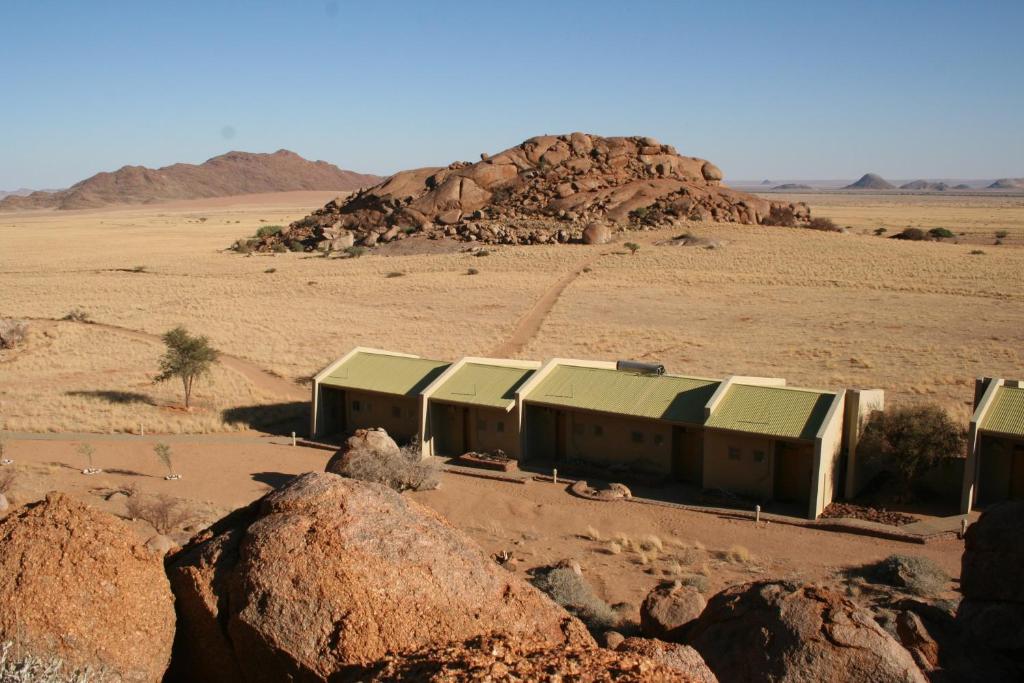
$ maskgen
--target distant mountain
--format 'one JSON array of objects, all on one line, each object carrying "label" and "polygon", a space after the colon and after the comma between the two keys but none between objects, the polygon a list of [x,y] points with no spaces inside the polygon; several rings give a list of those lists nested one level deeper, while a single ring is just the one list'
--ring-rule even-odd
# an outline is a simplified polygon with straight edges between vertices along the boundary
[{"label": "distant mountain", "polygon": [[896,189],[894,185],[885,180],[879,175],[872,173],[867,173],[861,177],[858,181],[844,187],[841,189],[848,190],[885,190]]},{"label": "distant mountain", "polygon": [[1004,178],[999,179],[987,186],[987,189],[1024,189],[1024,178]]},{"label": "distant mountain", "polygon": [[32,194],[34,190],[27,188],[20,188],[15,190],[10,191],[6,191],[0,190],[0,199],[3,199],[9,196],[26,196]]},{"label": "distant mountain", "polygon": [[773,190],[813,190],[814,188],[809,185],[797,183],[786,183],[770,188]]},{"label": "distant mountain", "polygon": [[971,185],[965,183],[961,183],[956,185],[952,187],[952,189],[957,190],[968,190],[973,189]]},{"label": "distant mountain", "polygon": [[308,190],[350,191],[377,184],[383,178],[340,169],[324,161],[309,161],[291,151],[281,150],[270,154],[232,151],[197,165],[180,163],[156,169],[139,166],[126,166],[116,171],[99,173],[64,190],[53,192],[38,191],[25,196],[12,196],[0,200],[0,210],[45,209],[78,209],[99,207],[114,204],[141,204],[167,200],[196,199],[257,193]]},{"label": "distant mountain", "polygon": [[923,180],[911,181],[900,186],[899,189],[921,191],[944,191],[950,189],[950,187],[947,183],[941,182],[934,182]]}]

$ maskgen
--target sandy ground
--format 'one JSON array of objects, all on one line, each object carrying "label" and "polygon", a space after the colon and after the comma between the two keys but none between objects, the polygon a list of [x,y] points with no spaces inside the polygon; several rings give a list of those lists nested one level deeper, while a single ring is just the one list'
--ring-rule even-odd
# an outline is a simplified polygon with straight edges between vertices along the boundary
[{"label": "sandy ground", "polygon": [[[762,578],[786,578],[829,583],[840,581],[836,572],[899,553],[928,556],[957,578],[962,543],[952,539],[919,545],[779,524],[759,526],[729,517],[626,501],[596,502],[573,497],[562,485],[534,481],[521,485],[444,473],[439,490],[406,494],[439,512],[481,545],[489,554],[510,551],[515,572],[525,575],[527,569],[563,559],[576,559],[601,596],[610,603],[627,602],[636,610],[644,595],[662,580],[705,575],[709,593],[735,583]],[[172,449],[174,469],[184,478],[168,482],[151,448],[159,439],[144,437],[88,437],[95,450],[94,464],[105,472],[83,476],[84,461],[76,449],[80,441],[55,436],[43,439],[8,439],[7,454],[16,464],[0,467],[0,476],[15,470],[17,478],[8,493],[17,505],[43,496],[48,490],[61,490],[113,514],[126,515],[125,500],[119,496],[106,500],[113,493],[135,489],[137,495],[163,494],[187,499],[196,519],[171,534],[180,541],[229,511],[257,498],[297,473],[322,469],[331,453],[327,451],[287,445],[287,440],[249,433],[245,435],[164,437]],[[151,526],[138,520],[134,527],[142,540],[156,534]]]}]

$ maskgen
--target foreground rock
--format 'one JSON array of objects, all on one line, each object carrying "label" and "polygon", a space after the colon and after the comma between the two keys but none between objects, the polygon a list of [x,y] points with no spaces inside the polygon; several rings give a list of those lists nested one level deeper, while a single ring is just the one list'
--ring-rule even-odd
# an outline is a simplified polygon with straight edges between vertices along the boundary
[{"label": "foreground rock", "polygon": [[640,623],[643,634],[647,637],[674,640],[671,635],[682,627],[699,617],[706,606],[706,599],[694,588],[674,583],[658,586],[647,595],[640,608]]},{"label": "foreground rock", "polygon": [[537,681],[551,682],[574,681],[613,681],[629,683],[691,682],[704,683],[706,679],[691,677],[676,669],[639,654],[575,645],[553,648],[537,640],[485,636],[462,643],[431,648],[409,655],[390,656],[365,669],[346,672],[338,681],[372,681],[376,682],[425,681],[444,683],[479,681],[506,682]]},{"label": "foreground rock", "polygon": [[648,228],[683,220],[706,220],[752,224],[764,223],[775,209],[785,209],[797,224],[810,221],[807,205],[773,202],[722,186],[722,171],[706,160],[679,155],[674,148],[647,137],[602,137],[580,133],[536,137],[476,163],[456,162],[444,168],[426,168],[400,172],[373,187],[345,199],[339,198],[291,225],[280,235],[268,235],[248,246],[264,252],[278,248],[336,250],[343,244],[370,247],[421,232],[432,238],[453,237],[467,241],[508,244],[539,244],[575,241],[599,244],[611,239],[611,223],[621,227]]},{"label": "foreground rock", "polygon": [[60,494],[52,493],[44,501],[21,508],[0,522],[0,642],[15,642],[17,655],[62,659],[66,670],[89,668],[124,681],[161,681],[169,662],[175,627],[175,616],[172,595],[160,561],[137,542],[130,527],[119,519],[87,507]]},{"label": "foreground rock", "polygon": [[700,654],[690,646],[666,642],[656,639],[631,637],[626,639],[615,648],[618,652],[624,652],[643,656],[686,676],[688,680],[696,681],[700,683],[718,683],[718,679],[704,661]]},{"label": "foreground rock", "polygon": [[984,511],[978,521],[968,528],[965,539],[965,550],[962,557],[961,588],[963,597],[955,620],[961,632],[963,650],[969,663],[961,668],[983,676],[990,681],[1024,681],[1024,588],[1021,581],[1024,576],[1024,501],[1012,501],[995,505]]},{"label": "foreground rock", "polygon": [[785,582],[756,582],[727,589],[711,598],[705,611],[687,630],[686,642],[697,650],[720,680],[738,683],[761,681],[779,683],[814,681],[891,683],[922,682],[926,680],[909,653],[874,621],[870,614],[833,591]]},{"label": "foreground rock", "polygon": [[342,446],[329,461],[326,467],[327,472],[344,475],[347,463],[355,457],[366,455],[373,457],[385,458],[399,455],[400,448],[384,429],[357,429],[345,442]]},{"label": "foreground rock", "polygon": [[178,603],[179,625],[175,653],[175,675],[186,680],[324,680],[350,665],[368,664],[391,652],[411,651],[494,632],[533,637],[547,647],[595,646],[583,625],[536,590],[486,558],[479,548],[432,512],[386,488],[329,474],[307,473],[246,508],[235,512],[195,538],[170,564],[169,573]]}]

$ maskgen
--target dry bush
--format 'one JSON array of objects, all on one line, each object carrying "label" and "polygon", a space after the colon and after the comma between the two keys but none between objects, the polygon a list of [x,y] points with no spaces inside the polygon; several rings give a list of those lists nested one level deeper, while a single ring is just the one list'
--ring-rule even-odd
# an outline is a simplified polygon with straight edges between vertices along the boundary
[{"label": "dry bush", "polygon": [[917,228],[906,228],[901,232],[893,236],[892,239],[914,241],[923,241],[928,239],[927,233],[921,229]]},{"label": "dry bush", "polygon": [[709,587],[709,581],[706,575],[700,574],[691,574],[680,577],[678,580],[681,585],[691,587],[701,593],[706,593]]},{"label": "dry bush", "polygon": [[14,469],[4,469],[0,470],[0,494],[6,494],[12,490],[17,479],[17,473]]},{"label": "dry bush", "polygon": [[602,536],[601,532],[592,526],[588,526],[584,533],[585,538],[596,542],[600,542],[602,540]]},{"label": "dry bush", "polygon": [[920,556],[894,554],[878,562],[847,572],[852,576],[859,576],[870,582],[892,586],[920,596],[936,596],[943,592],[951,580],[950,576],[931,559]]},{"label": "dry bush", "polygon": [[530,582],[564,608],[585,623],[591,631],[600,632],[614,628],[620,623],[621,618],[609,604],[596,595],[589,583],[567,563],[560,563],[555,565],[536,568],[530,571]]},{"label": "dry bush", "polygon": [[72,670],[65,666],[62,660],[56,657],[46,659],[31,655],[19,654],[13,642],[0,643],[0,683],[98,683],[112,679],[102,672],[94,672],[89,669],[79,670]]},{"label": "dry bush", "polygon": [[752,558],[751,552],[745,547],[741,545],[732,545],[724,554],[724,559],[734,563],[744,563],[749,562]]},{"label": "dry bush", "polygon": [[810,229],[829,232],[840,232],[843,230],[831,219],[824,217],[815,217],[810,219],[806,227]]},{"label": "dry bush", "polygon": [[610,541],[607,548],[607,552],[613,555],[617,555],[621,554],[623,549],[621,544],[616,541]]},{"label": "dry bush", "polygon": [[435,489],[439,484],[439,467],[436,461],[432,459],[422,460],[418,449],[411,447],[405,447],[396,454],[387,455],[368,450],[353,451],[347,455],[337,473],[350,478],[382,484],[400,492],[408,490],[418,491]]},{"label": "dry bush", "polygon": [[0,349],[14,349],[23,344],[28,335],[28,325],[24,321],[12,319],[0,319]]},{"label": "dry bush", "polygon": [[160,534],[170,534],[197,520],[197,514],[188,501],[164,494],[151,495],[142,495],[132,489],[126,502],[127,514],[131,519],[140,519],[148,523]]},{"label": "dry bush", "polygon": [[792,208],[788,206],[772,206],[768,216],[762,219],[762,224],[769,226],[792,227],[796,227],[796,219],[795,214]]},{"label": "dry bush", "polygon": [[62,317],[62,320],[67,321],[84,323],[88,323],[92,321],[89,312],[77,307],[72,309]]},{"label": "dry bush", "polygon": [[664,550],[664,544],[658,536],[651,534],[641,539],[640,546],[642,550],[656,553]]}]

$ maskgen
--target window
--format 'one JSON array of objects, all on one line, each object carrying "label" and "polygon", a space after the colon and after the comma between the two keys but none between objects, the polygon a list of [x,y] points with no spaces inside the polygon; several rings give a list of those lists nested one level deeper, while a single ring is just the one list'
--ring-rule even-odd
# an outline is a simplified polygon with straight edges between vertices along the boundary
[{"label": "window", "polygon": [[728,447],[728,458],[731,460],[737,460],[737,461],[741,459],[741,453],[739,448],[733,447]]},{"label": "window", "polygon": [[644,443],[644,436],[642,432],[636,431],[631,432],[631,440],[633,443],[640,444]]},{"label": "window", "polygon": [[504,431],[504,422],[502,421],[497,421],[496,424],[496,432],[501,433],[505,432]]},{"label": "window", "polygon": [[360,412],[361,410],[361,402],[358,400],[353,400],[352,403],[352,411],[355,412]]},{"label": "window", "polygon": [[765,457],[765,452],[762,450],[753,450],[753,457],[754,461],[760,463],[764,461]]},{"label": "window", "polygon": [[603,426],[601,425],[595,425],[593,431],[594,435],[599,437],[604,435],[603,434]]}]

